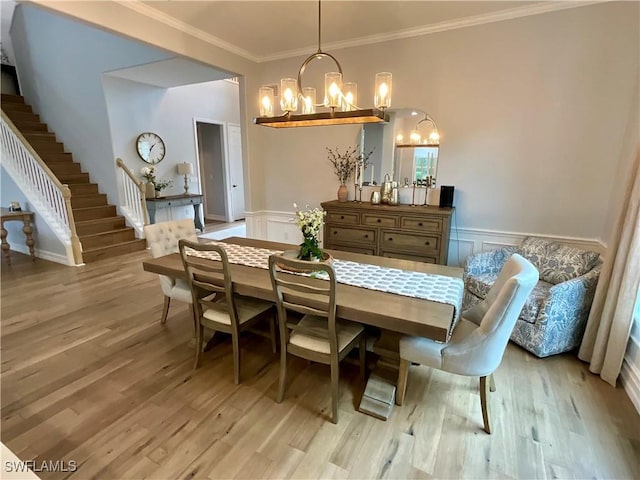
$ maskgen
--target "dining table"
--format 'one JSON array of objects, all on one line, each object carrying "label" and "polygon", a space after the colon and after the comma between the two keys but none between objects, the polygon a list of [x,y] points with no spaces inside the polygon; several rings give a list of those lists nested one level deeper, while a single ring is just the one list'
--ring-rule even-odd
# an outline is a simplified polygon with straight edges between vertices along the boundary
[{"label": "dining table", "polygon": [[[369,377],[359,408],[363,412],[384,420],[391,414],[395,400],[396,378],[394,370],[399,362],[398,343],[402,335],[426,337],[440,342],[447,342],[455,326],[462,298],[462,288],[460,288],[457,308],[452,304],[342,283],[336,285],[336,317],[366,325],[377,334],[374,340],[367,340],[367,349],[380,356],[380,372],[377,367]],[[325,250],[333,259],[381,267],[380,274],[396,269],[408,272],[416,272],[455,279],[461,285],[463,272],[461,268],[379,256],[375,256],[338,250]],[[276,302],[268,270],[244,264],[230,263],[230,271],[235,294]],[[143,267],[145,271],[179,279],[188,280],[179,252],[143,261]],[[258,249],[266,249],[280,252],[300,248],[296,245],[249,238],[229,237],[219,242]],[[211,259],[199,258],[201,262],[211,262]]]}]

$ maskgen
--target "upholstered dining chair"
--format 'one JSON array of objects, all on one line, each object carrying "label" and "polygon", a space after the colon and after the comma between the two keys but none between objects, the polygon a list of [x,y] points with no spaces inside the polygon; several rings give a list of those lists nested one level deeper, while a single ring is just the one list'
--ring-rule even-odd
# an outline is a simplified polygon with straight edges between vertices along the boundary
[{"label": "upholstered dining chair", "polygon": [[409,367],[412,362],[460,375],[480,377],[480,397],[485,431],[491,434],[491,427],[488,397],[488,390],[495,391],[493,373],[501,363],[508,341],[516,321],[527,298],[538,281],[539,273],[531,263],[518,254],[513,254],[505,263],[496,281],[484,300],[472,308],[462,313],[462,317],[456,326],[448,343],[440,343],[430,339],[415,337],[402,337],[400,341],[400,366],[396,402],[400,406],[404,401]]},{"label": "upholstered dining chair", "polygon": [[[194,368],[198,368],[202,350],[204,327],[217,331],[231,334],[234,366],[234,383],[240,384],[241,351],[239,341],[241,332],[251,329],[257,322],[265,319],[269,321],[271,344],[273,352],[276,353],[275,311],[274,303],[234,294],[228,258],[224,248],[211,244],[203,244],[182,239],[179,243],[179,250],[188,279],[197,321],[196,336],[196,348]],[[220,257],[220,261],[209,261],[187,253],[187,249],[216,254]],[[263,334],[256,329],[255,333]]]},{"label": "upholstered dining chair", "polygon": [[[336,279],[333,267],[325,263],[312,263],[293,259],[278,255],[270,255],[269,260],[269,269],[277,306],[281,347],[279,386],[277,402],[283,402],[287,373],[287,353],[316,362],[331,365],[332,423],[338,423],[339,377],[339,363],[354,347],[359,346],[360,373],[363,379],[365,375],[366,345],[364,327],[357,323],[336,319]],[[328,281],[300,275],[284,275],[280,267],[296,273],[310,269],[314,272],[324,272],[328,277]],[[288,311],[304,315],[297,323],[289,318]]]},{"label": "upholstered dining chair", "polygon": [[[197,241],[197,236],[193,219],[186,219],[157,223],[144,226],[144,232],[150,252],[153,258],[156,258],[178,252],[178,240],[183,239]],[[172,298],[192,305],[192,297],[190,287],[186,281],[179,279],[173,279],[163,275],[159,275],[160,282],[162,291],[164,295],[164,303],[161,321],[162,325],[166,322]],[[191,305],[192,315],[193,317],[193,308]]]}]

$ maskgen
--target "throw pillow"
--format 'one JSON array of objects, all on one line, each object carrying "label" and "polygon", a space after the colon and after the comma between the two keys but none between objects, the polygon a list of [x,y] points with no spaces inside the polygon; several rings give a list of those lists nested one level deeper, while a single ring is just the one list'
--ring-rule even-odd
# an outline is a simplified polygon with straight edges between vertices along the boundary
[{"label": "throw pillow", "polygon": [[562,244],[548,240],[532,237],[526,237],[520,247],[521,254],[535,265],[540,274],[540,279],[554,285],[577,277],[583,275],[592,269],[596,265],[600,253],[575,248]]}]

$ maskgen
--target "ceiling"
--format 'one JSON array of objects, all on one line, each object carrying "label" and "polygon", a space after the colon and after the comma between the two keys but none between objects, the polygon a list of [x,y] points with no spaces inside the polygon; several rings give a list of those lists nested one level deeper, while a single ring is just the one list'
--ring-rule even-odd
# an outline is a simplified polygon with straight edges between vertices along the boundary
[{"label": "ceiling", "polygon": [[[122,2],[127,6],[183,31],[192,33],[216,45],[255,61],[265,61],[305,54],[317,50],[318,34],[318,3],[314,1],[209,1],[169,0],[165,1]],[[361,1],[326,1],[322,3],[322,50],[359,45],[519,17],[588,4],[593,2],[567,1]]]}]

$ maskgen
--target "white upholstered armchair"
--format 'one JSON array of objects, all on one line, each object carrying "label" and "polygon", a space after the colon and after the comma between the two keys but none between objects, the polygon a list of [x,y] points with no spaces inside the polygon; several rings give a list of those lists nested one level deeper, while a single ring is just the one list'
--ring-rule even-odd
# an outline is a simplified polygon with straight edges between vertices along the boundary
[{"label": "white upholstered armchair", "polygon": [[517,319],[526,300],[538,280],[538,272],[532,264],[518,254],[514,254],[506,262],[485,299],[469,310],[463,312],[462,317],[454,329],[451,339],[445,344],[426,338],[405,336],[400,341],[400,367],[396,400],[397,405],[403,405],[410,363],[412,362],[460,375],[480,377],[480,393],[485,432],[491,433],[487,390],[496,390],[492,375],[501,362],[508,341]]},{"label": "white upholstered armchair", "polygon": [[[145,235],[152,257],[156,258],[179,252],[178,243],[180,239],[184,239],[193,241],[197,241],[197,236],[193,220],[188,218],[180,220],[164,222],[155,224],[145,225],[144,230]],[[161,323],[165,323],[167,318],[171,300],[175,299],[192,305],[192,296],[189,284],[185,281],[180,279],[173,279],[163,275],[159,275],[160,282],[162,291],[164,295],[164,305],[161,319]],[[193,305],[191,307],[193,316]]]}]

